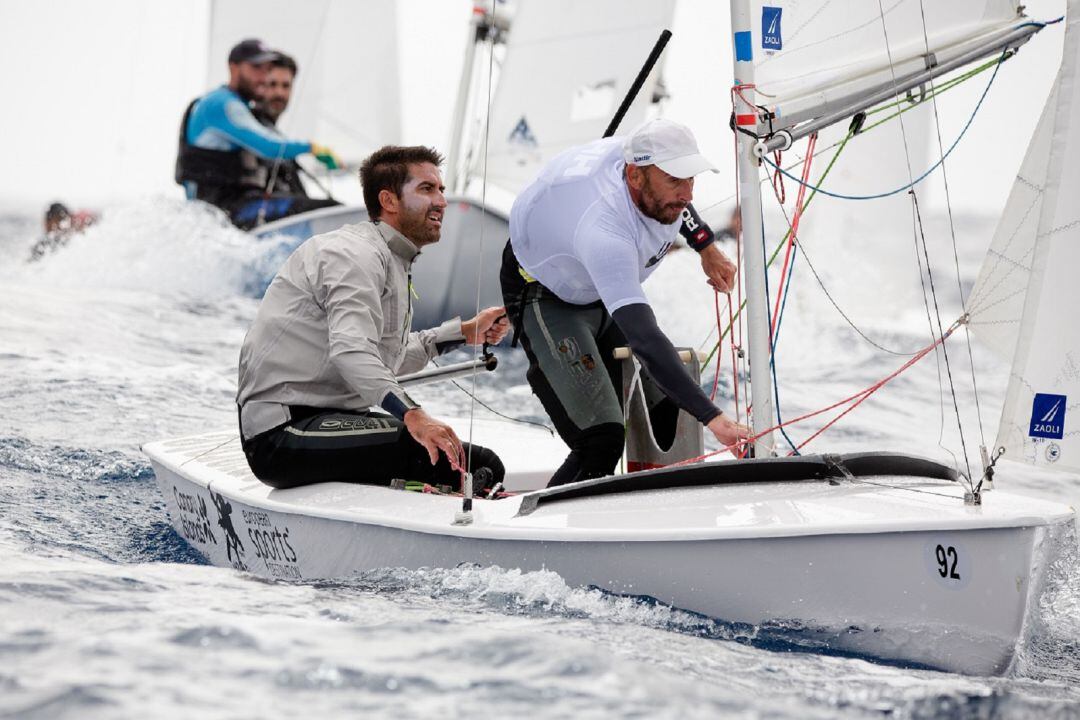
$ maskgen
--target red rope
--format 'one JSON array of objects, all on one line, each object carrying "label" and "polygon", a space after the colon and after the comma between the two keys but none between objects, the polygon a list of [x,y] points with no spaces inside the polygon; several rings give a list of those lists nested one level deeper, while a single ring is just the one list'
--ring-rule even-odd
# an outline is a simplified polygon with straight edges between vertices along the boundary
[{"label": "red rope", "polygon": [[805,414],[768,428],[742,442],[733,444],[700,456],[673,463],[664,467],[674,467],[695,463],[725,452],[732,452],[737,454],[741,446],[750,444],[766,434],[827,412],[847,403],[854,401],[852,405],[839,414],[801,443],[797,449],[803,447],[834,424],[878,390],[924,357],[949,338],[954,331],[961,325],[957,322],[931,344],[921,350],[891,374],[862,390],[828,406]]},{"label": "red rope", "polygon": [[[804,202],[806,188],[808,183],[810,170],[818,133],[814,133],[809,137],[802,174],[795,205],[795,211],[789,229],[786,251],[777,289],[776,299],[770,327],[770,340],[775,344],[775,334],[778,323],[781,303],[787,284],[786,282],[793,250],[797,239],[797,233],[802,214],[805,207]],[[773,176],[780,175],[779,171]]]},{"label": "red rope", "polygon": [[[783,174],[779,172],[773,174],[772,179],[772,186],[776,197],[780,205],[784,205],[786,201],[786,190],[784,185]],[[777,167],[782,167],[782,153],[779,149],[774,152],[774,161]]]}]

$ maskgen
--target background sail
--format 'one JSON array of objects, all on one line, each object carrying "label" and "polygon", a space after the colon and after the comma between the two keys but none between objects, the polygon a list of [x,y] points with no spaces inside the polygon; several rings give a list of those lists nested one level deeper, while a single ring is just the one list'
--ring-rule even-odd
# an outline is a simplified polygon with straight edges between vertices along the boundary
[{"label": "background sail", "polygon": [[[521,0],[516,7],[492,104],[487,169],[487,181],[516,194],[536,174],[543,163],[565,148],[600,137],[662,30],[671,24],[675,0],[592,0],[586,3],[569,0]],[[644,86],[619,129],[624,132],[643,121],[661,72],[657,67]],[[475,177],[482,174],[480,151],[470,174]]]},{"label": "background sail", "polygon": [[1076,18],[1080,0],[1069,0],[1062,64],[968,305],[974,331],[999,352],[1007,353],[1013,348],[1010,378],[997,439],[1009,458],[1074,471],[1080,470],[1080,435],[1075,414],[1080,411],[1080,323],[1075,322],[1080,293],[1076,275],[1080,264],[1080,141],[1080,18]]},{"label": "background sail", "polygon": [[999,34],[1019,23],[1017,0],[950,0],[946,2],[924,2],[920,0],[882,0],[882,4],[860,0],[770,0],[755,1],[752,46],[759,101],[777,112],[776,128],[786,127],[844,105],[848,100],[891,84],[896,77],[925,69],[926,47],[935,55],[939,63],[987,37]]},{"label": "background sail", "polygon": [[302,3],[285,0],[218,0],[212,3],[209,54],[209,84],[216,85],[227,79],[227,56],[231,47],[242,38],[256,37],[294,57],[300,67],[291,103],[278,125],[290,137],[313,140],[331,147],[349,164],[356,164],[379,146],[400,141],[401,129],[397,45],[397,13],[395,3],[376,0],[312,0]]}]

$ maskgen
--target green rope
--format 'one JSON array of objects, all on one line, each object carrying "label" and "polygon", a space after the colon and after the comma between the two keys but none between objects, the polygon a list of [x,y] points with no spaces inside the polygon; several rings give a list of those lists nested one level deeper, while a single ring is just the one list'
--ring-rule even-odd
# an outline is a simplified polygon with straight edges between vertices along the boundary
[{"label": "green rope", "polygon": [[[949,79],[915,102],[911,102],[905,107],[901,107],[891,114],[861,129],[858,135],[863,135],[873,129],[913,109],[945,92],[952,89],[1012,57],[1013,52],[1004,56],[987,62],[962,74]],[[818,152],[824,152],[834,147],[836,151],[815,184],[819,188],[830,172],[849,141],[855,136],[850,130],[842,140]],[[744,300],[708,354],[701,367],[706,367],[718,351],[723,341],[730,333],[733,325],[738,319],[745,308],[746,300]],[[770,267],[787,242],[791,232],[790,226],[767,260],[766,267]],[[867,117],[899,107],[899,99],[864,112]],[[816,186],[801,208],[803,214],[817,193]]]}]

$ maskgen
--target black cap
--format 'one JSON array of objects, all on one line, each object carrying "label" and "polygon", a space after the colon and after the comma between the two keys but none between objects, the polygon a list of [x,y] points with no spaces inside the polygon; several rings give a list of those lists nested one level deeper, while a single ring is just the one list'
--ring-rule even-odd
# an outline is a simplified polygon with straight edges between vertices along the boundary
[{"label": "black cap", "polygon": [[245,39],[232,48],[228,57],[228,63],[240,63],[245,62],[255,64],[267,63],[278,57],[278,53],[258,39]]},{"label": "black cap", "polygon": [[58,202],[54,202],[49,207],[46,213],[46,221],[59,221],[64,219],[70,217],[70,212],[66,206]]}]

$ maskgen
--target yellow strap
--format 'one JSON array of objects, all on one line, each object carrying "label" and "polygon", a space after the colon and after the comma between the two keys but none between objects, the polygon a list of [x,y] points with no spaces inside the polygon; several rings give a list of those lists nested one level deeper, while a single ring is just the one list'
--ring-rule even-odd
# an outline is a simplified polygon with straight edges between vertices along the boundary
[{"label": "yellow strap", "polygon": [[518,271],[522,278],[528,283],[532,283],[537,282],[525,269],[519,266]]}]

